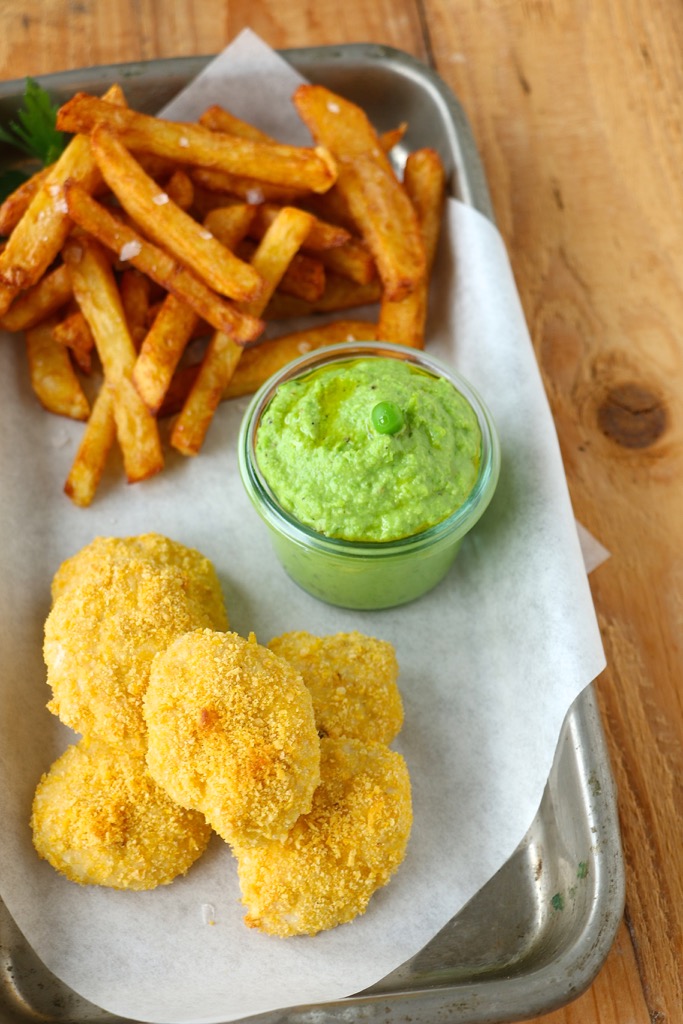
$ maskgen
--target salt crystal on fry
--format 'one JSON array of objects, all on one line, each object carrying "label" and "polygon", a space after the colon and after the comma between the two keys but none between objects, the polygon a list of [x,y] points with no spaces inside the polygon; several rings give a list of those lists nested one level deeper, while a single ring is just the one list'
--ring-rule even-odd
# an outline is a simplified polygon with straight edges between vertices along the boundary
[{"label": "salt crystal on fry", "polygon": [[140,242],[136,240],[132,240],[125,243],[122,247],[119,254],[119,259],[123,262],[132,259],[140,253],[142,249],[142,246]]}]

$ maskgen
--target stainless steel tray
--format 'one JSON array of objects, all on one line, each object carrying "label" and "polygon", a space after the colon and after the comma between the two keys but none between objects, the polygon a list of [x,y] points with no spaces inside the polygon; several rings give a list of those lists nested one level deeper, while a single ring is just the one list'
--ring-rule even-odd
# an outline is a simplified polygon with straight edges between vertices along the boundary
[{"label": "stainless steel tray", "polygon": [[[362,993],[339,1001],[299,1007],[249,1018],[255,1024],[449,1024],[481,1024],[517,1020],[547,1012],[569,1002],[589,986],[610,950],[624,907],[624,879],[614,786],[592,685],[583,692],[567,714],[540,809],[523,842],[505,865],[423,950],[387,977]],[[428,144],[438,149],[446,165],[451,193],[494,220],[487,185],[466,119],[455,97],[435,74],[405,53],[376,45],[357,44],[282,51],[284,57],[309,79],[320,82],[361,104],[379,129],[387,129],[404,120],[410,125],[404,142],[406,151]],[[0,901],[0,1024],[21,1024],[32,1021],[78,1024],[115,1024],[119,1019],[82,999],[47,970],[25,940],[4,905]],[[59,103],[78,90],[102,92],[112,82],[121,82],[132,107],[152,111],[164,105],[210,58],[192,57],[92,68],[46,76],[40,80]],[[0,83],[0,121],[13,117],[22,97],[24,82]],[[18,164],[16,153],[0,147],[0,167]]]}]

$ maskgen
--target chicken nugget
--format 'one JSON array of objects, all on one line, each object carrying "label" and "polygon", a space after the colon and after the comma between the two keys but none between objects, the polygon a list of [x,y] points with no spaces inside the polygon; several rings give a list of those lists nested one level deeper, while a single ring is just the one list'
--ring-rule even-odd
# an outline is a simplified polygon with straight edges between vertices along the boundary
[{"label": "chicken nugget", "polygon": [[148,729],[148,767],[153,776],[179,804],[200,810],[216,831],[228,842],[246,845],[285,835],[299,815],[310,810],[313,793],[319,781],[319,745],[311,698],[299,674],[286,661],[260,645],[251,636],[248,641],[236,634],[200,630],[173,642],[167,650],[155,657],[143,706]]},{"label": "chicken nugget", "polygon": [[404,858],[412,823],[411,788],[405,760],[383,744],[348,740],[322,739],[321,744],[321,783],[315,793],[311,813],[300,817],[285,839],[253,848],[235,848],[243,902],[249,910],[244,919],[247,925],[278,936],[311,935],[349,921],[365,911],[373,892],[387,883]]},{"label": "chicken nugget", "polygon": [[142,696],[147,686],[152,658],[176,637],[197,628],[211,625],[211,616],[202,605],[192,600],[188,591],[187,574],[176,567],[152,565],[149,561],[130,558],[120,563],[107,560],[91,567],[81,582],[72,582],[55,602],[45,624],[44,659],[47,666],[47,680],[54,694],[47,707],[66,724],[84,736],[99,737],[110,742],[135,741],[144,747],[146,731],[142,711]]},{"label": "chicken nugget", "polygon": [[398,665],[394,649],[390,643],[354,632],[318,637],[303,631],[287,633],[270,641],[269,648],[292,664],[300,673],[312,696],[316,723],[321,737],[352,738],[390,743],[399,732],[403,723],[403,705],[397,685]]},{"label": "chicken nugget", "polygon": [[91,570],[99,567],[106,561],[121,563],[131,558],[149,562],[154,565],[175,567],[187,573],[189,596],[207,611],[212,627],[218,630],[228,630],[228,620],[220,585],[215,569],[210,560],[198,551],[156,533],[148,533],[143,535],[120,538],[116,537],[98,537],[85,547],[62,563],[54,577],[52,585],[52,600],[56,600],[72,586],[80,583]]},{"label": "chicken nugget", "polygon": [[212,832],[200,813],[179,808],[147,773],[144,756],[124,746],[113,747],[103,742],[84,740],[68,748],[41,779],[35,793],[31,823],[34,845],[39,855],[73,882],[123,889],[144,890],[168,883],[188,870],[204,851]]}]

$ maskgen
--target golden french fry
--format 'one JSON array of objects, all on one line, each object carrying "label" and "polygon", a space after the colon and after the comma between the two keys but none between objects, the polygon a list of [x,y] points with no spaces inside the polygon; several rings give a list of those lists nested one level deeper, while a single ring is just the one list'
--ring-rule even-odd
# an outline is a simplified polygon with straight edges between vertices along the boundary
[{"label": "golden french fry", "polygon": [[367,284],[376,277],[376,269],[373,257],[365,244],[361,241],[354,238],[338,248],[321,252],[317,255],[325,269],[338,274],[362,285]]},{"label": "golden french fry", "polygon": [[104,381],[96,398],[76,455],[64,486],[64,491],[78,507],[86,507],[91,504],[103,473],[109,452],[114,443],[116,432],[116,426],[114,416],[114,393],[112,388]]},{"label": "golden french fry", "polygon": [[436,253],[442,223],[446,184],[444,167],[439,154],[432,148],[424,148],[413,152],[407,158],[404,173],[404,184],[406,191],[416,210],[424,243],[428,271],[431,270]]},{"label": "golden french fry", "polygon": [[329,272],[326,277],[324,294],[313,302],[308,302],[291,295],[284,295],[279,289],[271,299],[264,315],[267,320],[286,319],[301,316],[307,316],[318,313],[331,313],[376,303],[380,300],[382,293],[380,281],[376,278],[363,286],[349,279]]},{"label": "golden french fry", "polygon": [[255,340],[264,327],[260,321],[237,310],[235,306],[215,293],[201,280],[161,249],[145,239],[127,225],[123,223],[79,187],[66,184],[65,190],[71,218],[93,237],[136,267],[161,286],[185,301],[204,319],[214,327],[228,333],[239,343]]},{"label": "golden french fry", "polygon": [[273,142],[274,140],[255,126],[237,117],[218,104],[213,104],[198,118],[199,123],[210,130],[216,132],[222,132],[255,141],[266,142]]},{"label": "golden french fry", "polygon": [[25,339],[31,383],[34,392],[45,409],[56,414],[79,420],[87,420],[90,410],[89,404],[72,366],[67,350],[54,339],[52,334],[55,322],[52,318],[26,330]]},{"label": "golden french fry", "polygon": [[[155,413],[162,403],[178,363],[186,346],[197,326],[199,318],[192,308],[173,295],[167,295],[144,341],[133,372],[133,382],[149,408]],[[213,211],[205,218],[204,225],[226,248],[233,249],[244,236],[253,217],[254,209],[245,204],[236,205]]]},{"label": "golden french fry", "polygon": [[121,275],[119,284],[121,299],[129,330],[136,350],[138,351],[147,332],[147,324],[150,301],[151,283],[149,278],[133,268],[124,271]]},{"label": "golden french fry", "polygon": [[192,207],[194,200],[194,186],[190,175],[184,170],[179,168],[175,170],[166,183],[165,190],[171,200],[180,208],[186,211]]},{"label": "golden french fry", "polygon": [[321,86],[303,85],[296,90],[294,101],[298,111],[317,142],[329,150],[338,163],[337,189],[347,203],[354,220],[374,258],[388,298],[398,299],[413,291],[425,274],[424,248],[415,210],[398,180],[371,124],[362,109]]},{"label": "golden french fry", "polygon": [[243,301],[257,297],[262,288],[261,280],[253,268],[241,261],[222,245],[201,225],[179,208],[142,169],[140,165],[106,126],[97,126],[91,137],[92,149],[103,177],[129,215],[142,229],[144,233],[182,263],[192,268],[213,289],[223,295]]},{"label": "golden french fry", "polygon": [[53,332],[53,337],[55,341],[69,349],[76,364],[83,373],[90,374],[92,370],[92,351],[94,347],[94,339],[88,323],[80,310],[76,310],[55,325]]},{"label": "golden french fry", "polygon": [[[333,250],[349,242],[351,237],[349,232],[344,228],[313,216],[310,232],[302,245],[303,249],[317,254],[329,250]],[[272,203],[264,202],[256,207],[249,233],[253,237],[258,239],[262,238],[266,230],[274,221],[281,209],[279,205]]]},{"label": "golden french fry", "polygon": [[266,282],[263,294],[256,300],[243,305],[255,316],[260,316],[276,288],[281,282],[287,270],[310,231],[313,221],[312,216],[304,211],[293,207],[283,207],[268,228],[251,259],[252,264]]},{"label": "golden french fry", "polygon": [[[216,409],[223,393],[240,360],[242,349],[219,331],[213,335],[196,379],[172,430],[171,445],[186,455],[194,455],[199,452]],[[245,307],[253,316],[260,315],[311,228],[312,216],[293,207],[284,207],[270,226],[252,257],[252,263],[266,283],[265,294]]]},{"label": "golden french fry", "polygon": [[38,283],[17,297],[4,315],[0,319],[0,327],[10,332],[17,332],[36,325],[66,305],[72,299],[72,289],[70,276],[68,270],[63,264],[54,270],[43,276]]},{"label": "golden french fry", "polygon": [[210,130],[200,125],[167,121],[129,110],[116,108],[102,100],[79,92],[58,111],[57,127],[63,131],[91,133],[100,123],[106,125],[114,131],[128,149],[170,158],[181,164],[206,167],[264,180],[280,185],[290,185],[322,193],[330,188],[336,178],[336,167],[328,152],[321,147],[315,149],[254,141]]},{"label": "golden french fry", "polygon": [[300,200],[302,206],[322,219],[343,226],[355,237],[359,232],[345,198],[335,184],[327,193],[320,195],[309,194]]},{"label": "golden french fry", "polygon": [[275,372],[297,357],[318,348],[343,342],[375,340],[379,337],[376,324],[370,322],[339,320],[263,342],[244,350],[238,366],[223,393],[223,398],[231,398],[253,393]]},{"label": "golden french fry", "polygon": [[[209,193],[215,193],[218,198],[235,197],[252,204],[256,204],[266,201],[278,203],[295,203],[302,197],[310,194],[308,190],[275,184],[250,177],[208,168],[192,168],[191,175],[193,182]],[[208,206],[210,201],[209,196],[204,196],[204,205]]]},{"label": "golden french fry", "polygon": [[133,382],[148,408],[154,413],[161,405],[178,363],[193,333],[199,319],[194,309],[170,293],[162,303],[157,315],[144,340],[132,374]]},{"label": "golden french fry", "polygon": [[397,300],[391,300],[386,297],[382,298],[379,320],[379,333],[382,340],[417,348],[424,348],[424,333],[427,311],[427,284],[424,280],[409,295]]},{"label": "golden french fry", "polygon": [[[64,243],[71,228],[71,223],[64,195],[64,184],[68,180],[78,183],[87,191],[92,191],[100,179],[100,174],[91,152],[89,139],[82,135],[76,135],[50,169],[11,235],[5,249],[0,256],[0,315],[5,313],[14,295],[36,283],[53,261]],[[112,110],[119,109],[115,104],[124,100],[119,86],[113,86],[106,95],[112,100],[106,104]]]},{"label": "golden french fry", "polygon": [[91,238],[82,237],[65,248],[64,257],[70,270],[75,297],[92,331],[107,381],[114,391],[114,413],[117,434],[123,455],[127,478],[131,482],[142,480],[160,471],[163,465],[163,456],[156,421],[133,386],[131,379],[136,356],[117,286],[108,258],[99,244]]},{"label": "golden french fry", "polygon": [[171,433],[170,443],[177,450],[187,456],[193,456],[198,454],[223,393],[224,388],[238,363],[242,350],[227,335],[217,331],[212,336],[196,376]]},{"label": "golden french fry", "polygon": [[230,250],[234,250],[247,234],[255,214],[255,207],[245,203],[237,203],[210,210],[204,218],[203,223],[205,228],[211,232],[220,242]]},{"label": "golden french fry", "polygon": [[426,273],[424,249],[414,208],[391,169],[383,166],[372,157],[361,156],[344,165],[344,180],[340,188],[348,203],[352,214],[373,256],[387,296],[396,299],[403,297],[416,288]]},{"label": "golden french fry", "polygon": [[[324,293],[326,276],[322,260],[297,252],[287,267],[278,284],[278,291],[312,303],[318,300]],[[256,251],[256,245],[249,240],[244,240],[237,249],[243,257],[251,259]]]},{"label": "golden french fry", "polygon": [[[133,372],[133,381],[149,408],[155,413],[162,403],[179,360],[188,342],[194,334],[200,319],[188,305],[170,294],[164,301],[145,339]],[[204,227],[209,230],[229,249],[233,249],[246,233],[254,213],[253,207],[243,204],[237,205],[214,211],[205,218]]]},{"label": "golden french fry", "polygon": [[[269,142],[275,141],[274,139],[251,124],[240,119],[224,108],[219,105],[211,105],[199,118],[199,123],[214,131],[219,131],[258,141]],[[407,122],[403,122],[394,128],[384,132],[378,138],[383,151],[388,152],[402,141],[408,128]]]},{"label": "golden french fry", "polygon": [[379,135],[379,142],[384,152],[388,153],[403,140],[408,127],[407,122],[403,122],[393,129],[387,130]]},{"label": "golden french fry", "polygon": [[20,184],[0,205],[0,235],[9,236],[25,212],[34,196],[52,168],[45,167],[35,173],[25,181]]},{"label": "golden french fry", "polygon": [[[404,174],[404,184],[417,213],[423,237],[428,275],[435,256],[441,224],[445,194],[445,172],[438,153],[432,149],[422,149],[410,154],[406,162]],[[379,331],[382,338],[395,343],[422,348],[428,307],[428,277],[426,276],[410,295],[396,301],[383,296],[380,309]]]},{"label": "golden french fry", "polygon": [[[377,325],[370,322],[350,320],[341,320],[285,335],[244,349],[238,365],[223,392],[222,399],[239,397],[253,393],[274,373],[293,359],[317,348],[345,341],[357,341],[377,339]],[[174,415],[180,410],[200,370],[200,365],[190,365],[177,370],[159,413],[160,417]]]}]

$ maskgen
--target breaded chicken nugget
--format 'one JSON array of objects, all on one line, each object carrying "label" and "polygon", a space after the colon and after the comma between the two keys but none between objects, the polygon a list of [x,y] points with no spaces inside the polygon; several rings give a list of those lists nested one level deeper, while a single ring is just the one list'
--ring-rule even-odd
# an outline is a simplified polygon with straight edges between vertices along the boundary
[{"label": "breaded chicken nugget", "polygon": [[412,822],[411,791],[407,767],[402,756],[380,743],[366,743],[356,740],[321,740],[321,784],[315,792],[312,811],[299,819],[284,840],[249,849],[237,846],[238,870],[244,905],[248,908],[244,923],[268,933],[283,936],[313,934],[346,922],[364,912],[373,893],[388,881],[404,858]]},{"label": "breaded chicken nugget", "polygon": [[313,792],[319,781],[319,743],[310,695],[298,673],[288,663],[260,645],[235,634],[201,630],[178,639],[154,659],[144,705],[148,731],[148,766],[152,775],[180,805],[200,810],[216,831],[228,842],[246,845],[285,835],[299,815],[310,810]]},{"label": "breaded chicken nugget", "polygon": [[141,697],[146,689],[153,657],[179,635],[197,628],[211,625],[211,617],[202,604],[192,600],[188,590],[187,574],[178,568],[156,566],[147,561],[131,558],[118,563],[107,560],[91,568],[80,583],[73,582],[55,602],[45,624],[44,657],[47,668],[47,680],[54,694],[47,707],[66,724],[85,736],[102,738],[110,742],[137,741],[142,747],[146,741]]},{"label": "breaded chicken nugget", "polygon": [[228,620],[220,585],[215,569],[210,560],[198,551],[156,533],[149,533],[141,535],[121,538],[115,537],[98,537],[80,551],[62,563],[54,577],[52,585],[52,600],[56,600],[73,585],[81,583],[87,574],[107,561],[121,563],[131,558],[149,562],[154,565],[179,568],[188,575],[188,592],[193,600],[203,606],[209,615],[212,627],[218,630],[228,630]]},{"label": "breaded chicken nugget", "polygon": [[121,889],[143,890],[166,884],[187,871],[207,846],[212,831],[201,814],[178,807],[152,779],[146,769],[144,757],[123,746],[112,747],[101,741],[84,741],[66,750],[39,782],[34,799],[31,823],[34,846],[41,857],[72,881]]},{"label": "breaded chicken nugget", "polygon": [[317,727],[321,736],[352,738],[390,743],[400,731],[403,721],[403,709],[401,696],[396,683],[399,669],[394,649],[390,643],[354,632],[318,637],[303,631],[287,633],[270,641],[269,648],[292,664],[300,673],[312,696]]}]

